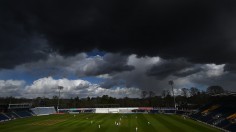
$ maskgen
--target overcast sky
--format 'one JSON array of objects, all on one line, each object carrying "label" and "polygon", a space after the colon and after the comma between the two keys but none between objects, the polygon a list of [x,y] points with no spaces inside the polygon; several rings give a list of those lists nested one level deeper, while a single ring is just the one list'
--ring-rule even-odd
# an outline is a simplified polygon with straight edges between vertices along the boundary
[{"label": "overcast sky", "polygon": [[182,88],[196,87],[203,90],[212,85],[219,85],[227,90],[236,92],[236,24],[236,0],[177,0],[87,0],[83,1],[73,0],[69,1],[55,0],[0,0],[0,97],[10,96],[31,98],[41,96],[51,97],[57,94],[57,86],[64,86],[62,94],[64,98],[79,96],[80,98],[89,96],[92,97],[107,95],[119,98],[124,97],[140,97],[140,92],[144,90],[149,91],[154,91],[156,95],[160,95],[162,91],[170,89],[168,85],[168,80],[174,80],[174,86],[177,92]]}]

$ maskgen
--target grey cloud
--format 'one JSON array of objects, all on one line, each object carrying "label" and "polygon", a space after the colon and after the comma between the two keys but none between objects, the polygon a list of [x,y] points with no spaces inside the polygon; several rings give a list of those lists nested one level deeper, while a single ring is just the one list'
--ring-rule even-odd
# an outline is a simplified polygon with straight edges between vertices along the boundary
[{"label": "grey cloud", "polygon": [[147,75],[149,76],[153,76],[157,78],[158,79],[162,79],[167,77],[171,75],[182,76],[187,75],[185,76],[190,75],[198,71],[198,70],[183,71],[184,69],[189,68],[193,66],[194,65],[190,63],[183,59],[178,59],[174,60],[165,60],[160,63],[157,64],[153,66],[149,69],[147,71]]},{"label": "grey cloud", "polygon": [[[160,0],[156,1],[150,0],[141,1],[129,0],[98,0],[81,1],[43,0],[26,0],[22,1],[16,0],[4,0],[0,2],[0,42],[1,46],[0,50],[1,68],[12,68],[17,65],[28,62],[45,58],[40,54],[35,54],[34,50],[38,48],[35,44],[29,44],[32,36],[42,36],[48,43],[49,47],[63,55],[63,56],[74,55],[80,52],[88,51],[95,48],[110,52],[120,52],[128,54],[136,53],[140,56],[159,56],[166,59],[175,58],[185,58],[194,63],[214,63],[218,64],[229,63],[235,64],[236,57],[235,54],[236,9],[236,2],[233,0],[222,1],[224,0],[190,0],[186,1],[180,0]],[[22,57],[18,57],[20,52]],[[7,60],[12,59],[12,61]]]},{"label": "grey cloud", "polygon": [[112,78],[110,79],[106,79],[106,81],[101,83],[102,84],[99,84],[101,87],[109,89],[109,88],[118,87],[120,87],[125,86],[130,87],[126,85],[126,81],[122,79],[118,79]]},{"label": "grey cloud", "polygon": [[[120,72],[128,71],[132,71],[134,68],[133,66],[127,65],[127,60],[128,56],[124,56],[120,54],[116,54],[108,53],[103,56],[104,57],[97,56],[90,58],[86,59],[85,61],[78,65],[78,67],[75,66],[75,70],[77,75],[80,76],[93,76],[107,74],[114,74]],[[79,67],[80,66],[82,67]]]},{"label": "grey cloud", "polygon": [[[133,71],[120,73],[115,74],[111,76],[111,78],[102,83],[101,86],[105,86],[108,88],[117,86],[121,80],[126,87],[136,87],[142,90],[151,91],[155,91],[156,95],[160,95],[163,90],[169,90],[170,88],[168,81],[171,80],[175,80],[175,88],[180,89],[184,87],[190,88],[191,87],[197,87],[201,89],[201,90],[205,90],[208,86],[213,85],[220,85],[228,90],[235,91],[234,85],[236,85],[232,79],[235,78],[235,74],[229,73],[224,70],[225,64],[220,65],[214,64],[194,64],[187,61],[183,59],[176,59],[171,61],[163,59],[155,59],[152,57],[142,57],[138,58],[137,56],[130,56],[129,59],[128,64],[134,66],[135,68]],[[150,69],[155,70],[151,75],[146,73],[150,72]]]},{"label": "grey cloud", "polygon": [[236,73],[236,63],[232,63],[234,64],[226,64],[225,68],[223,69],[226,71],[233,72],[231,73]]},{"label": "grey cloud", "polygon": [[16,97],[22,97],[22,95],[24,88],[26,84],[25,81],[19,80],[0,80],[0,93],[1,97],[13,96]]},{"label": "grey cloud", "polygon": [[179,77],[187,77],[187,76],[195,74],[201,71],[203,69],[199,67],[190,67],[192,68],[187,68],[183,70],[179,71],[178,71],[172,75]]},{"label": "grey cloud", "polygon": [[134,67],[129,65],[127,65],[127,62],[128,56],[126,56],[119,54],[113,54],[109,53],[104,56],[104,63],[99,66],[99,69],[103,69],[100,72],[100,74],[112,73],[116,72],[129,71],[134,70]]},{"label": "grey cloud", "polygon": [[157,80],[155,77],[149,76],[146,74],[147,69],[153,66],[154,64],[159,63],[161,62],[160,58],[148,57],[144,57],[138,58],[138,57],[134,55],[130,55],[132,56],[129,56],[128,64],[134,66],[135,68],[134,70],[126,72],[114,74],[111,78],[102,83],[101,86],[103,86],[107,88],[115,87],[118,85],[123,85],[126,87],[135,87],[140,89],[141,90],[147,90],[147,91],[151,90],[157,93],[157,94],[161,92],[162,90],[167,88],[168,86],[168,81],[164,79],[160,80]]},{"label": "grey cloud", "polygon": [[75,89],[77,90],[89,88],[90,86],[90,84],[88,83],[82,83],[78,85],[78,87],[77,85]]},{"label": "grey cloud", "polygon": [[81,53],[74,56],[66,57],[59,55],[58,54],[50,56],[49,58],[45,60],[41,60],[37,62],[27,63],[16,67],[17,70],[32,74],[33,75],[41,77],[46,76],[60,76],[65,77],[68,75],[75,75],[79,77],[90,76],[94,76],[106,74],[113,74],[118,72],[129,71],[133,70],[134,68],[133,66],[127,65],[127,60],[128,56],[124,56],[119,54],[116,54],[108,53],[103,56],[94,56],[90,57],[85,54],[86,53]]}]

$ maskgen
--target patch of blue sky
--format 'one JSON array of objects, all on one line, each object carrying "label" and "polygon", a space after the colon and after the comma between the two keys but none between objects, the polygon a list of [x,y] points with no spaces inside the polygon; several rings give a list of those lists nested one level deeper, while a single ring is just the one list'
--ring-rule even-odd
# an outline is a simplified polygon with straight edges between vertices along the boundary
[{"label": "patch of blue sky", "polygon": [[45,70],[45,71],[40,70],[36,72],[26,72],[18,70],[1,70],[0,73],[0,80],[23,80],[27,83],[25,84],[32,84],[34,81],[39,79],[42,78],[51,76],[52,77],[55,79],[59,79],[64,78],[73,79],[77,78],[73,75],[66,75],[66,77],[63,75],[59,73],[57,74],[53,73],[52,75],[49,71]]},{"label": "patch of blue sky", "polygon": [[[208,85],[201,84],[193,83],[186,83],[188,84],[184,84],[184,87],[188,89],[192,88],[193,87],[194,87],[200,90],[201,91],[205,91],[208,86]],[[180,89],[178,88],[180,87],[176,86],[177,89]]]},{"label": "patch of blue sky", "polygon": [[208,87],[210,86],[205,84],[206,85],[202,84],[199,84],[195,83],[190,87],[189,88],[193,87],[193,86],[201,91],[205,91],[207,88]]},{"label": "patch of blue sky", "polygon": [[89,56],[88,57],[100,55],[98,56],[104,56],[107,52],[96,49],[94,49],[91,51],[85,53]]},{"label": "patch of blue sky", "polygon": [[79,79],[87,81],[93,84],[99,84],[105,81],[106,79],[93,76],[88,76],[90,77],[83,77]]},{"label": "patch of blue sky", "polygon": [[33,76],[29,74],[27,74],[21,71],[13,70],[1,70],[0,73],[0,80],[23,80],[27,83],[25,84],[30,84],[35,80],[39,78],[34,76]]},{"label": "patch of blue sky", "polygon": [[1,70],[0,73],[0,80],[23,80],[27,83],[25,84],[32,84],[34,81],[39,79],[42,78],[51,76],[52,78],[57,80],[58,79],[66,78],[70,80],[75,80],[79,79],[87,81],[93,84],[99,84],[105,80],[104,78],[95,77],[95,76],[86,77],[78,78],[79,77],[73,74],[69,74],[65,75],[58,73],[51,74],[43,72],[39,72],[38,70],[37,74],[25,72],[17,70]]}]

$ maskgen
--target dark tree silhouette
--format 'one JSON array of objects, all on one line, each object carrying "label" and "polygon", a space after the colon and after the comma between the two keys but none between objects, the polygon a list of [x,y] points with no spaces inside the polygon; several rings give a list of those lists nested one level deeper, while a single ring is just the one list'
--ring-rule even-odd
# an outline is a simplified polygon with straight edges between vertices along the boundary
[{"label": "dark tree silhouette", "polygon": [[151,98],[155,96],[155,93],[153,91],[149,91],[149,98]]},{"label": "dark tree silhouette", "polygon": [[190,96],[194,96],[200,93],[199,89],[198,89],[194,87],[190,88]]},{"label": "dark tree silhouette", "polygon": [[148,94],[147,91],[142,91],[141,93],[141,97],[144,98],[146,98],[147,94]]},{"label": "dark tree silhouette", "polygon": [[182,96],[184,96],[186,99],[188,95],[188,89],[186,88],[182,88],[181,90],[182,94],[181,92]]},{"label": "dark tree silhouette", "polygon": [[220,86],[212,86],[208,87],[206,92],[210,95],[219,94],[224,93],[224,89]]}]

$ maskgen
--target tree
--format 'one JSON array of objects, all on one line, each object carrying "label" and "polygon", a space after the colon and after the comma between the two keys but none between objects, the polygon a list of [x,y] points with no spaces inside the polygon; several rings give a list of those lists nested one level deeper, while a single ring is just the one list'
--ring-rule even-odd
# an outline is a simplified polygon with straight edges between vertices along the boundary
[{"label": "tree", "polygon": [[91,99],[88,95],[87,100],[88,101],[92,100]]},{"label": "tree", "polygon": [[164,89],[162,92],[162,97],[165,98],[166,96],[166,91]]},{"label": "tree", "polygon": [[142,91],[141,93],[141,97],[144,98],[146,97],[148,93],[146,92],[148,91]]},{"label": "tree", "polygon": [[155,93],[153,91],[149,91],[149,98],[151,98],[155,96]]},{"label": "tree", "polygon": [[198,94],[199,93],[200,93],[199,89],[198,89],[194,87],[190,88],[190,96],[194,96]]},{"label": "tree", "polygon": [[162,93],[162,97],[165,98],[166,96],[170,96],[170,91],[168,90],[163,90]]},{"label": "tree", "polygon": [[181,92],[182,96],[184,96],[186,99],[188,95],[188,89],[186,88],[182,88],[181,90],[182,94]]},{"label": "tree", "polygon": [[104,104],[108,104],[109,98],[109,96],[107,95],[103,95],[101,98],[101,103]]},{"label": "tree", "polygon": [[206,92],[211,95],[224,93],[224,89],[220,86],[211,86],[209,87],[208,87]]},{"label": "tree", "polygon": [[77,104],[79,104],[80,98],[78,96],[74,98],[74,104],[75,102],[74,106],[76,107],[80,106]]}]

